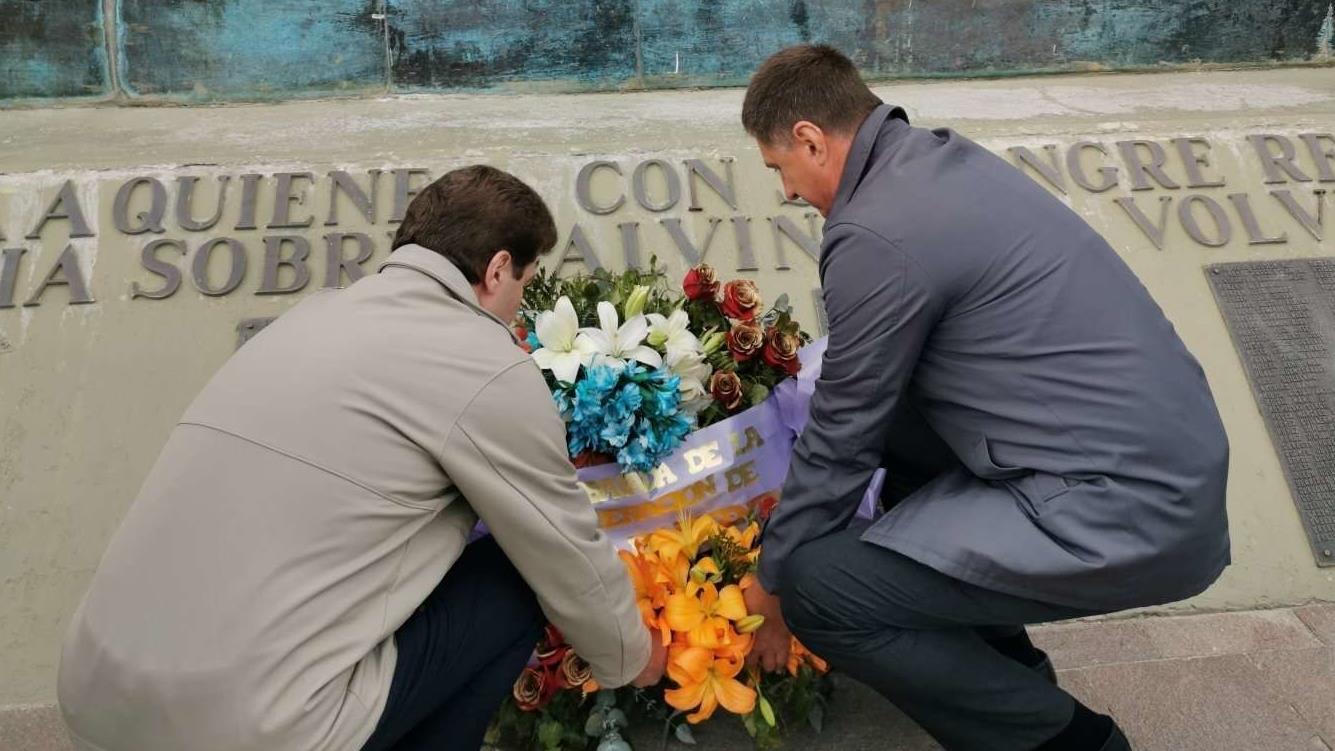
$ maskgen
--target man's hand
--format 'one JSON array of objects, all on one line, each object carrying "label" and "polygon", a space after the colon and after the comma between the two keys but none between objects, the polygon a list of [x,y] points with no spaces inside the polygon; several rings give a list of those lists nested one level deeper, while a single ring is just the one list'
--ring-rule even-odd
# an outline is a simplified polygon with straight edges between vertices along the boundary
[{"label": "man's hand", "polygon": [[649,688],[659,683],[662,679],[666,667],[667,651],[661,640],[661,635],[656,631],[650,629],[651,651],[649,662],[633,682],[632,685],[637,688]]},{"label": "man's hand", "polygon": [[778,672],[786,668],[791,644],[791,634],[782,617],[779,598],[766,592],[758,581],[744,590],[744,598],[748,613],[762,615],[765,619],[763,624],[754,634],[755,641],[751,652],[748,657],[748,665],[753,666],[759,665],[765,672]]}]

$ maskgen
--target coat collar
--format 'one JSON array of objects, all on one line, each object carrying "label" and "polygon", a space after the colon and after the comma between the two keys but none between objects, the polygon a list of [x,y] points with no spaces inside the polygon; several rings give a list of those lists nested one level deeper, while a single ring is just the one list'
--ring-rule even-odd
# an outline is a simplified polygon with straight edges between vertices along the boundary
[{"label": "coat collar", "polygon": [[878,141],[883,126],[887,119],[895,118],[908,125],[908,116],[903,108],[884,104],[880,104],[868,115],[859,128],[851,147],[842,173],[835,200],[827,217],[827,222],[839,212],[850,200],[865,173],[869,159]]},{"label": "coat collar", "polygon": [[429,277],[441,284],[449,294],[479,314],[502,326],[517,343],[517,338],[510,325],[480,305],[473,287],[455,264],[443,255],[414,244],[408,244],[395,249],[379,268],[380,271],[393,267],[412,269]]}]

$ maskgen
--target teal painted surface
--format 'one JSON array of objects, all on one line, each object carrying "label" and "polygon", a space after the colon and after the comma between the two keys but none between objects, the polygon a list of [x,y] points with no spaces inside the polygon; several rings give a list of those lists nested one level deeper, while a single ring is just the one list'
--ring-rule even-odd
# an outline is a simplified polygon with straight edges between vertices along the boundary
[{"label": "teal painted surface", "polygon": [[636,76],[636,0],[471,0],[465,3],[434,0],[389,0],[390,38],[394,55],[393,80],[400,88],[479,88],[521,81],[567,81],[587,87],[613,87]]},{"label": "teal painted surface", "polygon": [[122,90],[128,96],[194,101],[265,99],[367,91],[601,90],[622,88],[739,85],[773,50],[804,41],[831,43],[848,53],[870,77],[1003,75],[1043,71],[1151,67],[1163,64],[1305,61],[1317,55],[1330,0],[319,0],[119,0],[113,18],[100,19],[100,0],[0,0],[0,99],[94,95],[108,91],[102,24],[112,23]]},{"label": "teal painted surface", "polygon": [[168,95],[200,100],[283,97],[292,94],[329,92],[385,87],[387,60],[379,0],[118,0],[121,81],[130,95]]},{"label": "teal painted surface", "polygon": [[104,95],[110,90],[100,0],[0,0],[0,100],[39,97],[81,97]]}]

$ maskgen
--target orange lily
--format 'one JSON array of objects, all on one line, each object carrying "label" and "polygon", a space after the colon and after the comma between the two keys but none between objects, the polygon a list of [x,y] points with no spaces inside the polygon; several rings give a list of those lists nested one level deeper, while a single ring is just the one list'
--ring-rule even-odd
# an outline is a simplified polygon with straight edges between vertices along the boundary
[{"label": "orange lily", "polygon": [[791,642],[787,665],[787,670],[792,675],[796,677],[801,666],[805,662],[818,672],[823,673],[828,672],[828,663],[808,650],[794,637]]},{"label": "orange lily", "polygon": [[754,548],[756,540],[760,532],[760,528],[757,523],[751,522],[744,530],[740,530],[735,526],[730,526],[725,529],[724,534],[731,540],[747,550],[750,551]]},{"label": "orange lily", "polygon": [[720,590],[712,583],[697,584],[691,581],[685,593],[672,594],[668,597],[664,613],[667,623],[673,631],[687,633],[689,645],[696,647],[715,648],[733,642],[735,634],[729,623],[744,619],[748,614],[741,589],[736,585],[729,585]]},{"label": "orange lily", "polygon": [[689,646],[672,651],[667,667],[668,675],[680,688],[666,690],[664,696],[668,704],[681,711],[699,710],[687,716],[688,722],[695,724],[708,719],[720,705],[733,714],[744,715],[754,710],[757,692],[736,679],[743,667],[745,650],[735,648],[717,651],[701,647]]},{"label": "orange lily", "polygon": [[622,550],[617,552],[626,567],[636,595],[636,603],[644,621],[650,628],[659,632],[662,643],[666,646],[671,640],[671,629],[662,612],[669,595],[666,580],[670,578],[662,572],[660,562],[651,554],[638,553]]},{"label": "orange lily", "polygon": [[692,561],[697,557],[700,546],[710,538],[717,530],[717,522],[710,516],[706,515],[692,518],[684,512],[674,527],[656,531],[650,534],[645,546],[665,560],[671,560],[680,554],[684,554],[688,561]]}]

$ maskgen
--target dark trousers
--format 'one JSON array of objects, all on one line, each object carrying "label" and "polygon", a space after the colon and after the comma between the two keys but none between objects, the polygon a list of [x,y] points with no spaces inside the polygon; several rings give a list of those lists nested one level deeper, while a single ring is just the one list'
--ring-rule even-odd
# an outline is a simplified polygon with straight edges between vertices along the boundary
[{"label": "dark trousers", "polygon": [[378,724],[362,751],[474,751],[481,747],[488,724],[527,662],[539,638],[544,618],[533,593],[491,537],[471,544],[423,604],[395,634],[398,656],[387,704]]},{"label": "dark trousers", "polygon": [[985,639],[1018,634],[1025,624],[1087,616],[1093,613],[997,593],[949,577],[900,554],[860,540],[861,529],[855,528],[811,541],[798,548],[785,563],[780,594],[785,619],[800,641],[834,668],[870,686],[910,716],[949,751],[1032,751],[1057,736],[1074,716],[1075,700],[1040,674],[993,649]]},{"label": "dark trousers", "polygon": [[[987,642],[1022,633],[1025,625],[1087,616],[1095,613],[994,592],[952,578],[900,554],[860,540],[863,524],[807,543],[796,550],[785,563],[780,594],[785,619],[801,642],[838,670],[870,686],[909,715],[949,751],[1031,751],[1057,736],[1073,717],[1075,700],[1040,674],[993,649]],[[881,495],[882,505],[888,509],[942,472],[959,466],[955,454],[908,404],[896,413],[883,455],[888,478]]]}]

